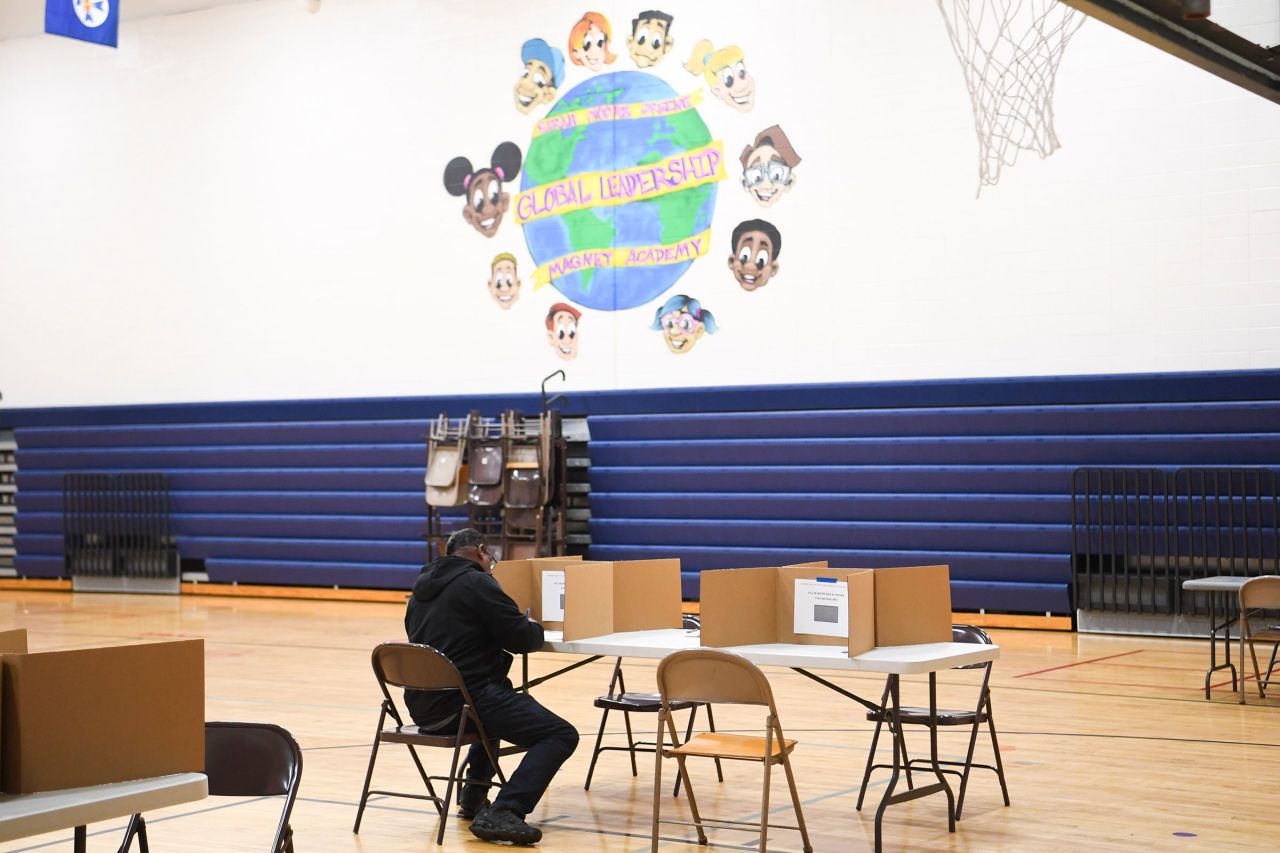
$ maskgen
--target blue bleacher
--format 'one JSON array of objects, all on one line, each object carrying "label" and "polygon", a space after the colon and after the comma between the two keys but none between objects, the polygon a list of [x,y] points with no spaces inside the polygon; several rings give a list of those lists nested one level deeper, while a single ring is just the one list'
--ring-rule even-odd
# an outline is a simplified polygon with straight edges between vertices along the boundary
[{"label": "blue bleacher", "polygon": [[[852,568],[944,562],[952,566],[954,606],[961,609],[1070,613],[1070,474],[1085,465],[1275,465],[1280,431],[1280,371],[1230,372],[594,392],[571,396],[567,412],[590,416],[592,557],[604,560],[680,556],[686,596],[697,597],[700,570],[824,559]],[[424,436],[435,413],[538,408],[532,395],[153,405],[0,411],[0,426],[15,426],[18,444],[17,571],[32,578],[61,576],[61,488],[68,471],[156,470],[169,475],[174,527],[183,558],[203,561],[211,581],[408,589],[424,558]]]}]

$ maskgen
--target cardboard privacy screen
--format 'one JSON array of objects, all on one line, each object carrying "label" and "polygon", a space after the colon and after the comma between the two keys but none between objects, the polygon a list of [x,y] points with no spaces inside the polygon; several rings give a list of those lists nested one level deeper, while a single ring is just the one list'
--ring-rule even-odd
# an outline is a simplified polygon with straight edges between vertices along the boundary
[{"label": "cardboard privacy screen", "polygon": [[[580,555],[504,561],[498,563],[493,570],[493,575],[504,591],[513,599],[520,610],[529,611],[532,618],[549,630],[561,630],[563,626],[563,613],[544,613],[547,600],[544,595],[544,578],[550,582],[554,576],[562,575],[565,565],[582,563]],[[557,617],[552,619],[545,618],[549,615]],[[546,577],[546,573],[550,573],[551,577]]]},{"label": "cardboard privacy screen", "polygon": [[3,679],[2,767],[3,791],[8,795],[112,783],[204,769],[204,643],[200,639],[121,646],[2,655]]},{"label": "cardboard privacy screen", "polygon": [[[934,566],[875,569],[825,568],[825,562],[784,567],[706,571],[701,576],[701,638],[703,645],[718,647],[780,643],[847,646],[850,657],[880,646],[905,645],[951,641],[949,567]],[[811,595],[822,587],[809,581],[845,583],[847,592],[847,631],[838,636],[811,632],[822,619],[816,617],[797,630],[797,595]]]},{"label": "cardboard privacy screen", "polygon": [[[874,573],[868,570],[828,569],[819,563],[787,567],[704,571],[701,577],[701,640],[703,645],[718,647],[782,643],[844,646],[851,657],[874,648]],[[803,588],[816,581],[816,588],[828,583],[845,585],[842,591],[847,594],[845,628],[840,636],[796,632],[795,625],[797,585],[798,580]]]},{"label": "cardboard privacy screen", "polygon": [[680,580],[680,563],[678,558],[604,563],[581,563],[565,567],[566,580],[564,640],[574,640],[616,633],[683,627]]}]

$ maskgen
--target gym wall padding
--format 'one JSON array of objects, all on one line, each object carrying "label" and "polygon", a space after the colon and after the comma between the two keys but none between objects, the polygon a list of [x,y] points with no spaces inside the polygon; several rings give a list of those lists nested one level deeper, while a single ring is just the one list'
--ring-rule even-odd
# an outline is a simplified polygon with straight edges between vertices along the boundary
[{"label": "gym wall padding", "polygon": [[[1083,465],[1268,465],[1280,462],[1280,371],[1230,372],[590,392],[570,396],[564,412],[589,416],[592,558],[619,559],[680,556],[685,596],[697,598],[700,570],[825,559],[838,566],[865,567],[943,562],[951,566],[956,608],[1070,613],[1070,471]],[[66,471],[166,471],[173,491],[173,522],[183,558],[204,560],[211,581],[407,589],[424,559],[424,439],[431,417],[477,409],[491,416],[508,407],[536,411],[536,395],[392,398],[0,410],[0,426],[15,426],[18,445],[18,573],[36,578],[61,576],[61,483]]]}]

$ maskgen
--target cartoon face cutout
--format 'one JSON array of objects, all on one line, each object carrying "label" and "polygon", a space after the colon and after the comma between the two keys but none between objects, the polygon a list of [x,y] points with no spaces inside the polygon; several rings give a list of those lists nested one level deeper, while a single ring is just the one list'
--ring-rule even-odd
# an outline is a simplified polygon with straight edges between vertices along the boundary
[{"label": "cartoon face cutout", "polygon": [[660,317],[664,340],[671,352],[681,354],[690,351],[705,332],[704,324],[689,314],[687,310],[682,309],[668,312]]},{"label": "cartoon face cutout", "polygon": [[602,72],[606,65],[613,63],[617,57],[610,51],[611,29],[608,21],[603,14],[588,11],[571,29],[568,46],[570,58],[574,64],[587,67],[592,72]]},{"label": "cartoon face cutout", "polygon": [[639,68],[648,68],[658,65],[674,46],[670,36],[671,16],[660,12],[647,12],[632,21],[632,34],[627,40],[627,46],[631,57]]},{"label": "cartoon face cutout", "polygon": [[520,112],[527,114],[539,105],[554,103],[558,89],[564,78],[564,54],[540,38],[526,40],[521,49],[521,60],[524,64],[524,70],[515,87],[515,105]]},{"label": "cartoon face cutout", "polygon": [[452,196],[464,196],[463,219],[485,237],[493,237],[510,205],[510,194],[503,191],[503,181],[513,180],[519,172],[522,156],[518,146],[510,142],[503,142],[494,150],[491,167],[476,171],[466,157],[453,158],[445,168],[444,179],[445,188]]},{"label": "cartoon face cutout", "polygon": [[551,69],[541,61],[531,60],[525,64],[525,69],[515,87],[516,108],[521,112],[527,114],[539,105],[554,103],[556,96],[556,89]]},{"label": "cartoon face cutout", "polygon": [[513,256],[506,254],[496,257],[491,268],[491,274],[488,284],[488,288],[491,298],[504,310],[508,310],[518,300],[522,281],[518,278],[516,262]]},{"label": "cartoon face cutout", "polygon": [[748,73],[743,60],[739,60],[716,70],[716,81],[710,85],[712,94],[736,110],[746,112],[753,108],[756,86],[753,77]]},{"label": "cartoon face cutout", "polygon": [[728,259],[729,268],[742,288],[749,292],[765,286],[779,270],[777,258],[781,250],[781,235],[773,225],[763,220],[750,220],[739,224],[733,233],[731,243],[734,253]]},{"label": "cartoon face cutout", "polygon": [[690,73],[703,75],[713,95],[734,109],[744,112],[750,111],[754,105],[756,82],[747,72],[742,49],[734,44],[716,50],[711,40],[703,39],[694,46],[691,56],[684,66]]},{"label": "cartoon face cutout", "polygon": [[582,42],[574,48],[574,58],[577,64],[584,65],[591,71],[598,72],[604,70],[607,39],[602,31],[593,24],[584,35]]},{"label": "cartoon face cutout", "polygon": [[558,357],[564,360],[574,360],[578,353],[578,322],[581,316],[577,310],[564,303],[557,303],[549,309],[545,322],[549,342]]},{"label": "cartoon face cutout", "polygon": [[743,168],[743,187],[756,203],[763,207],[770,207],[777,203],[781,196],[791,190],[797,178],[792,169],[799,164],[800,159],[782,129],[775,125],[758,134],[753,144],[745,147],[740,158]]},{"label": "cartoon face cutout", "polygon": [[672,297],[656,310],[651,328],[662,332],[664,341],[671,352],[675,354],[684,354],[690,351],[706,332],[713,334],[717,331],[716,321],[711,312],[702,308],[700,301],[682,294]]},{"label": "cartoon face cutout", "polygon": [[468,190],[468,204],[464,207],[463,216],[466,221],[482,234],[488,237],[494,236],[503,216],[509,207],[510,195],[503,191],[501,180],[493,172],[481,172],[470,183]]}]

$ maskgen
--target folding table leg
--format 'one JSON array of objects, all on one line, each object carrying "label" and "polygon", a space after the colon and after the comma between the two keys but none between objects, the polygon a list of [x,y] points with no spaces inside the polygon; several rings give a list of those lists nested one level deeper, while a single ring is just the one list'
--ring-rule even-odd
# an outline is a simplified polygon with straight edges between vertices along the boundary
[{"label": "folding table leg", "polygon": [[84,825],[74,827],[73,844],[74,853],[87,853],[87,827]]},{"label": "folding table leg", "polygon": [[938,726],[936,694],[936,672],[932,671],[929,674],[929,717],[930,739],[930,761],[932,769],[947,798],[948,810],[949,832],[955,833],[956,823],[955,799],[953,793],[940,768],[938,757],[937,742]]},{"label": "folding table leg", "polygon": [[[882,853],[882,825],[884,812],[892,800],[902,765],[901,744],[899,738],[893,736],[893,760],[891,776],[876,812],[875,823],[875,853]],[[891,727],[900,726],[900,711],[899,678],[898,674],[889,674],[888,679],[888,688],[890,695],[890,706],[889,717]]]}]

